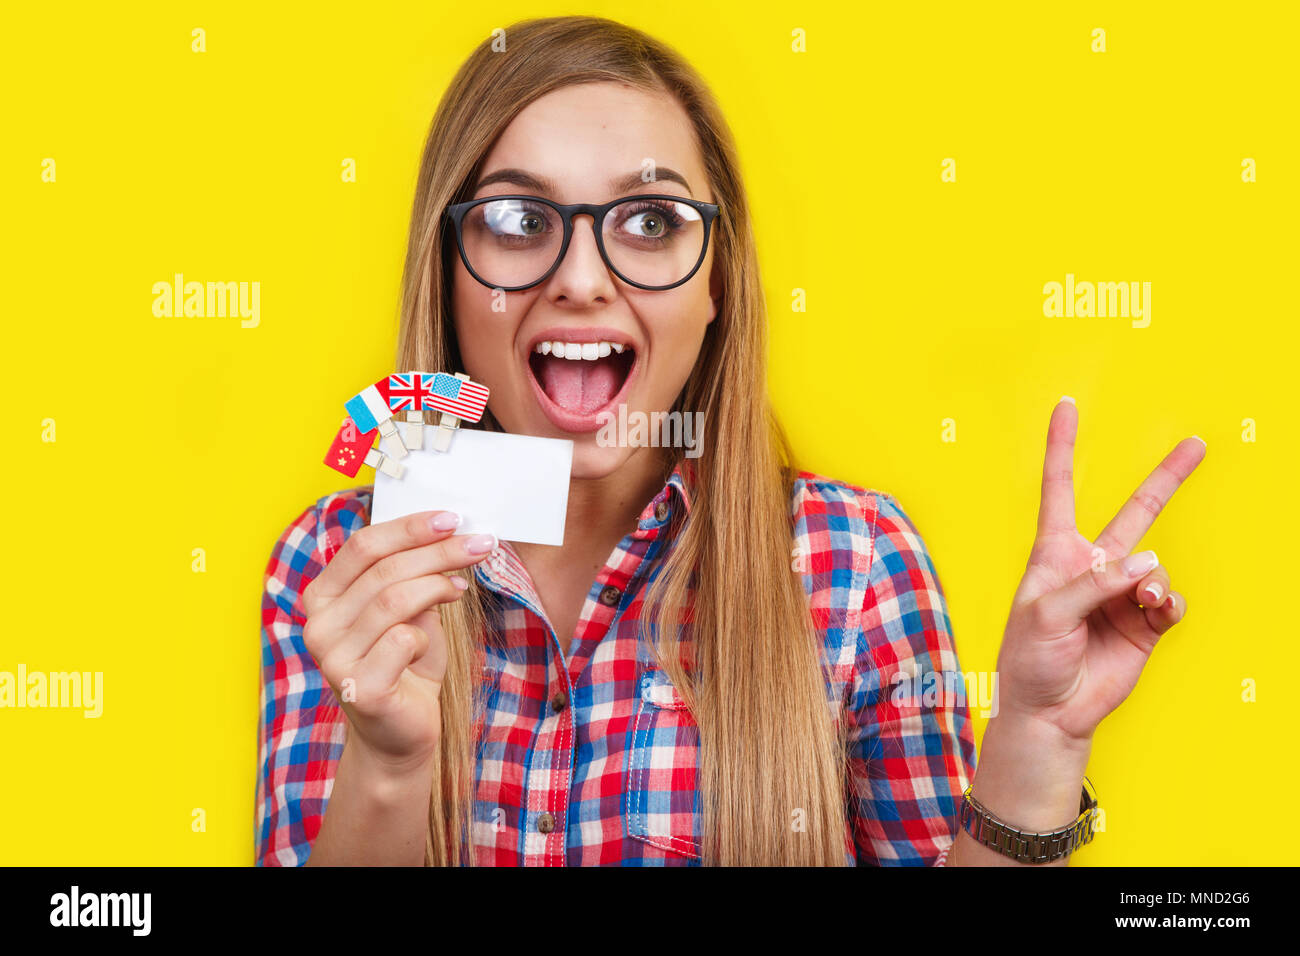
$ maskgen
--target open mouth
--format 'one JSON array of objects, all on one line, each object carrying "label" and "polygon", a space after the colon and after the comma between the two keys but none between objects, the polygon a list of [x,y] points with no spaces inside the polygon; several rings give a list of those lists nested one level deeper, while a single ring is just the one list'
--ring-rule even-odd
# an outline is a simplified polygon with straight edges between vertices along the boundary
[{"label": "open mouth", "polygon": [[624,391],[632,375],[637,359],[634,348],[626,342],[597,338],[589,341],[543,340],[535,343],[529,356],[529,365],[544,411],[557,426],[567,431],[588,431],[600,426],[599,413],[612,406]]}]

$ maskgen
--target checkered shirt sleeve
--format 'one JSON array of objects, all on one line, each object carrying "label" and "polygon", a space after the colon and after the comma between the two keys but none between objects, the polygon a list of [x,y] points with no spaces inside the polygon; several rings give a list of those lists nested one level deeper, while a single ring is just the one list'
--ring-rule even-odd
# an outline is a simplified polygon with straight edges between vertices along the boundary
[{"label": "checkered shirt sleeve", "polygon": [[261,681],[258,750],[259,768],[255,797],[255,863],[260,866],[296,866],[306,862],[322,819],[345,738],[346,717],[302,640],[305,615],[301,606],[301,593],[328,562],[349,533],[365,525],[367,517],[356,489],[326,496],[301,513],[283,532],[273,549],[264,573],[261,609]]},{"label": "checkered shirt sleeve", "polygon": [[967,684],[959,666],[944,596],[934,567],[919,532],[892,495],[869,491],[863,505],[870,522],[870,567],[846,709],[848,739],[850,821],[859,865],[942,865],[955,838],[961,796],[975,770],[975,744],[966,693]]}]

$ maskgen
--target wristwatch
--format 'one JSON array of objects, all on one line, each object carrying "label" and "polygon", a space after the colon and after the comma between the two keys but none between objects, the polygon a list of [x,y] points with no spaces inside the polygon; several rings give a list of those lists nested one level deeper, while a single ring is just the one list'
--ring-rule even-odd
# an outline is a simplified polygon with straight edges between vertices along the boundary
[{"label": "wristwatch", "polygon": [[1096,792],[1089,779],[1085,776],[1082,791],[1078,818],[1071,824],[1051,832],[1025,832],[1000,821],[971,795],[973,786],[968,786],[964,792],[959,820],[962,828],[980,844],[1024,863],[1047,863],[1068,855],[1092,840],[1095,834],[1095,826],[1099,813]]}]

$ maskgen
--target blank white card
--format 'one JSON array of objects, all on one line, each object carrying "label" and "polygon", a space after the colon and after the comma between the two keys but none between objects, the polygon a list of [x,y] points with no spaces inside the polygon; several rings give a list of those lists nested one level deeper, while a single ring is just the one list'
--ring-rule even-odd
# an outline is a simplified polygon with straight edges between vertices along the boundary
[{"label": "blank white card", "polygon": [[459,512],[464,522],[456,533],[493,533],[501,540],[562,545],[573,450],[573,441],[468,429],[455,431],[448,452],[435,452],[430,447],[438,426],[425,426],[425,449],[411,451],[399,461],[406,469],[400,480],[376,471],[371,524],[422,511],[440,509]]}]

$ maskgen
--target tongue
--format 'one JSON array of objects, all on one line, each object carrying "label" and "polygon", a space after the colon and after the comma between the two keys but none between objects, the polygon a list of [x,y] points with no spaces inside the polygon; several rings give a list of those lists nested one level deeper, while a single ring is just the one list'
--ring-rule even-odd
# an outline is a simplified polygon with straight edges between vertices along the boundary
[{"label": "tongue", "polygon": [[560,407],[575,413],[589,413],[606,404],[615,396],[621,384],[618,370],[612,356],[595,361],[566,359],[546,356],[541,358],[539,381],[547,395]]}]

